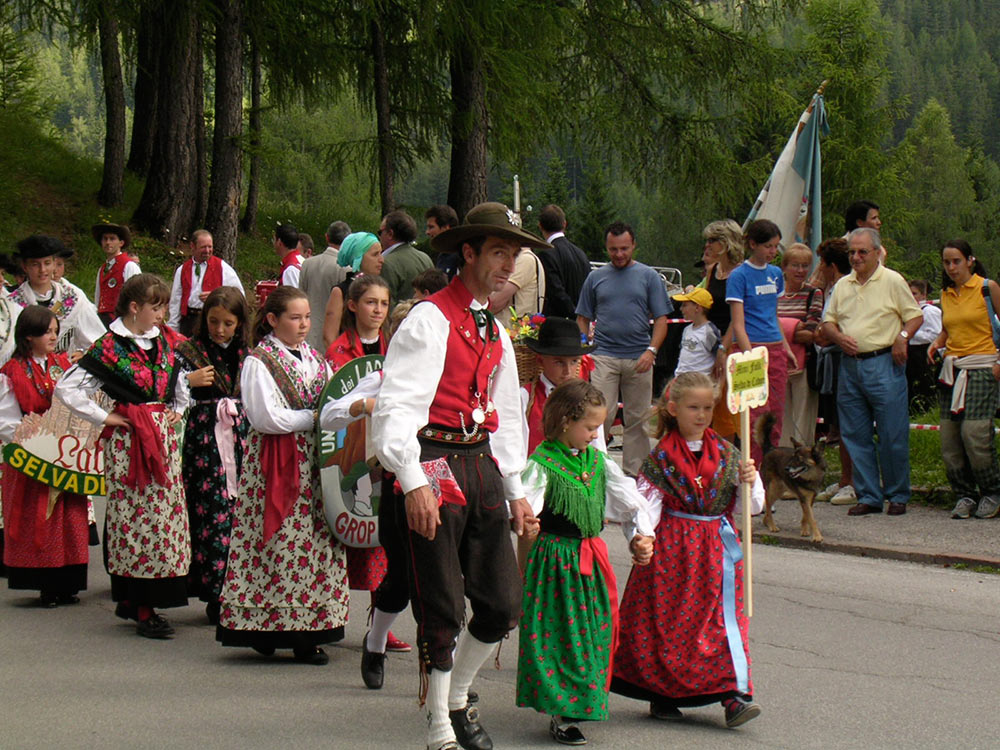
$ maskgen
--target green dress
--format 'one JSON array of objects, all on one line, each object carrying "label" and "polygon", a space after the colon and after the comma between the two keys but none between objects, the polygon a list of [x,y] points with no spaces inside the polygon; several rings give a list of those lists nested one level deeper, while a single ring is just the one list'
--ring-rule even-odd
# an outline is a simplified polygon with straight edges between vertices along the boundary
[{"label": "green dress", "polygon": [[590,574],[581,573],[581,552],[583,547],[606,549],[599,537],[604,521],[606,476],[603,453],[590,447],[576,455],[559,442],[544,441],[531,456],[523,476],[526,487],[545,483],[544,507],[539,516],[542,530],[527,560],[520,626],[516,705],[576,720],[603,720],[607,718],[609,666],[613,650],[612,606],[606,578],[595,558]]}]

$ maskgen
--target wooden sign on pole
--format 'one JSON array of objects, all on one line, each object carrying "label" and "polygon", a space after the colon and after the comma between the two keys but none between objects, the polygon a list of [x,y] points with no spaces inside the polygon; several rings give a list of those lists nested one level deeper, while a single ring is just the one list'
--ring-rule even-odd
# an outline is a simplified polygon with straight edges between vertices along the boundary
[{"label": "wooden sign on pole", "polygon": [[[732,414],[740,413],[741,458],[744,465],[750,458],[750,442],[752,438],[750,426],[750,409],[766,405],[768,394],[768,351],[766,347],[758,346],[749,351],[730,354],[727,359],[726,374],[728,388],[726,405]],[[743,556],[744,610],[747,618],[753,615],[752,576],[752,545],[751,484],[744,482],[741,486],[743,528],[742,543]]]}]

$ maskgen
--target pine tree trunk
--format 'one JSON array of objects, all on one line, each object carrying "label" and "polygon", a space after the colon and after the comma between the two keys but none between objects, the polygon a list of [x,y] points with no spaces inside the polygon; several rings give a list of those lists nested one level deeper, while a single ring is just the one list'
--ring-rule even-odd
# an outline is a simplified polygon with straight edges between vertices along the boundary
[{"label": "pine tree trunk", "polygon": [[131,145],[126,169],[135,174],[144,178],[148,173],[156,127],[157,87],[160,39],[157,27],[160,9],[150,2],[141,4],[136,41],[136,54],[137,58]]},{"label": "pine tree trunk", "polygon": [[450,63],[450,71],[452,87],[451,156],[448,196],[448,204],[455,208],[461,221],[469,209],[487,199],[487,145],[488,113],[486,107],[485,75],[482,61],[473,47],[467,43],[460,43],[454,51]]},{"label": "pine tree trunk", "polygon": [[194,104],[195,108],[194,119],[196,152],[197,188],[194,214],[190,230],[204,226],[207,209],[208,187],[208,148],[206,144],[204,76],[204,52],[202,44],[202,33],[200,14],[197,19],[197,30],[196,37],[197,43]]},{"label": "pine tree trunk", "polygon": [[259,193],[261,162],[260,150],[262,125],[261,119],[262,93],[262,65],[260,49],[256,41],[251,41],[251,107],[248,121],[250,152],[250,160],[249,179],[245,211],[240,224],[240,230],[247,234],[253,232],[256,227]]},{"label": "pine tree trunk", "polygon": [[391,109],[389,93],[389,81],[384,32],[376,19],[372,24],[372,46],[374,70],[374,90],[377,138],[377,160],[379,172],[379,188],[383,216],[395,208],[394,187],[393,137],[391,130]]},{"label": "pine tree trunk", "polygon": [[213,137],[213,152],[206,224],[213,236],[215,252],[232,265],[235,261],[236,255],[242,172],[242,150],[241,143],[243,112],[243,65],[242,44],[243,0],[216,0],[218,15],[215,42],[215,125]]},{"label": "pine tree trunk", "polygon": [[99,36],[106,109],[106,128],[102,182],[98,195],[98,204],[109,207],[119,205],[124,197],[125,136],[126,132],[124,87],[118,40],[118,24],[106,5],[99,6]]},{"label": "pine tree trunk", "polygon": [[198,0],[172,0],[163,6],[163,22],[159,30],[161,41],[157,87],[156,131],[152,146],[149,174],[142,197],[133,217],[136,226],[170,245],[174,245],[193,228],[197,220],[200,173],[198,146],[199,133],[203,131],[201,95],[202,87],[198,78],[201,50],[199,38]]}]

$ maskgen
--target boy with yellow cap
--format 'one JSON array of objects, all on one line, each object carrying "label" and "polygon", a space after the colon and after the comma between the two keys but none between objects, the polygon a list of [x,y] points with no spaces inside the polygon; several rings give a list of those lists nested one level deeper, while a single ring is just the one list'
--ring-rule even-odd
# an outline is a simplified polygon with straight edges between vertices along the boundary
[{"label": "boy with yellow cap", "polygon": [[710,375],[714,365],[716,353],[720,345],[721,335],[717,327],[707,319],[707,311],[712,307],[712,295],[705,289],[696,287],[685,293],[672,296],[673,301],[680,304],[681,314],[692,323],[685,327],[682,336],[679,360],[675,372],[675,376],[684,372],[700,372]]}]

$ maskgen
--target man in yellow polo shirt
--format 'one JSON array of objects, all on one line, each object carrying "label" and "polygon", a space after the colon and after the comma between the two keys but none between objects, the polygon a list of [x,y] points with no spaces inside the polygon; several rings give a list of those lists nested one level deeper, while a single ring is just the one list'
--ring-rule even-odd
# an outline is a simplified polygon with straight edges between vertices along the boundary
[{"label": "man in yellow polo shirt", "polygon": [[[902,275],[879,264],[881,241],[877,230],[863,227],[853,230],[848,237],[848,254],[853,271],[835,284],[822,324],[824,333],[843,350],[839,373],[837,404],[841,435],[854,465],[854,483],[859,502],[847,512],[855,516],[882,512],[884,502],[888,502],[888,515],[903,515],[910,496],[910,474],[907,384],[905,373],[908,340],[922,324],[922,314]],[[879,439],[877,453],[874,441],[873,422],[877,428]]]}]

